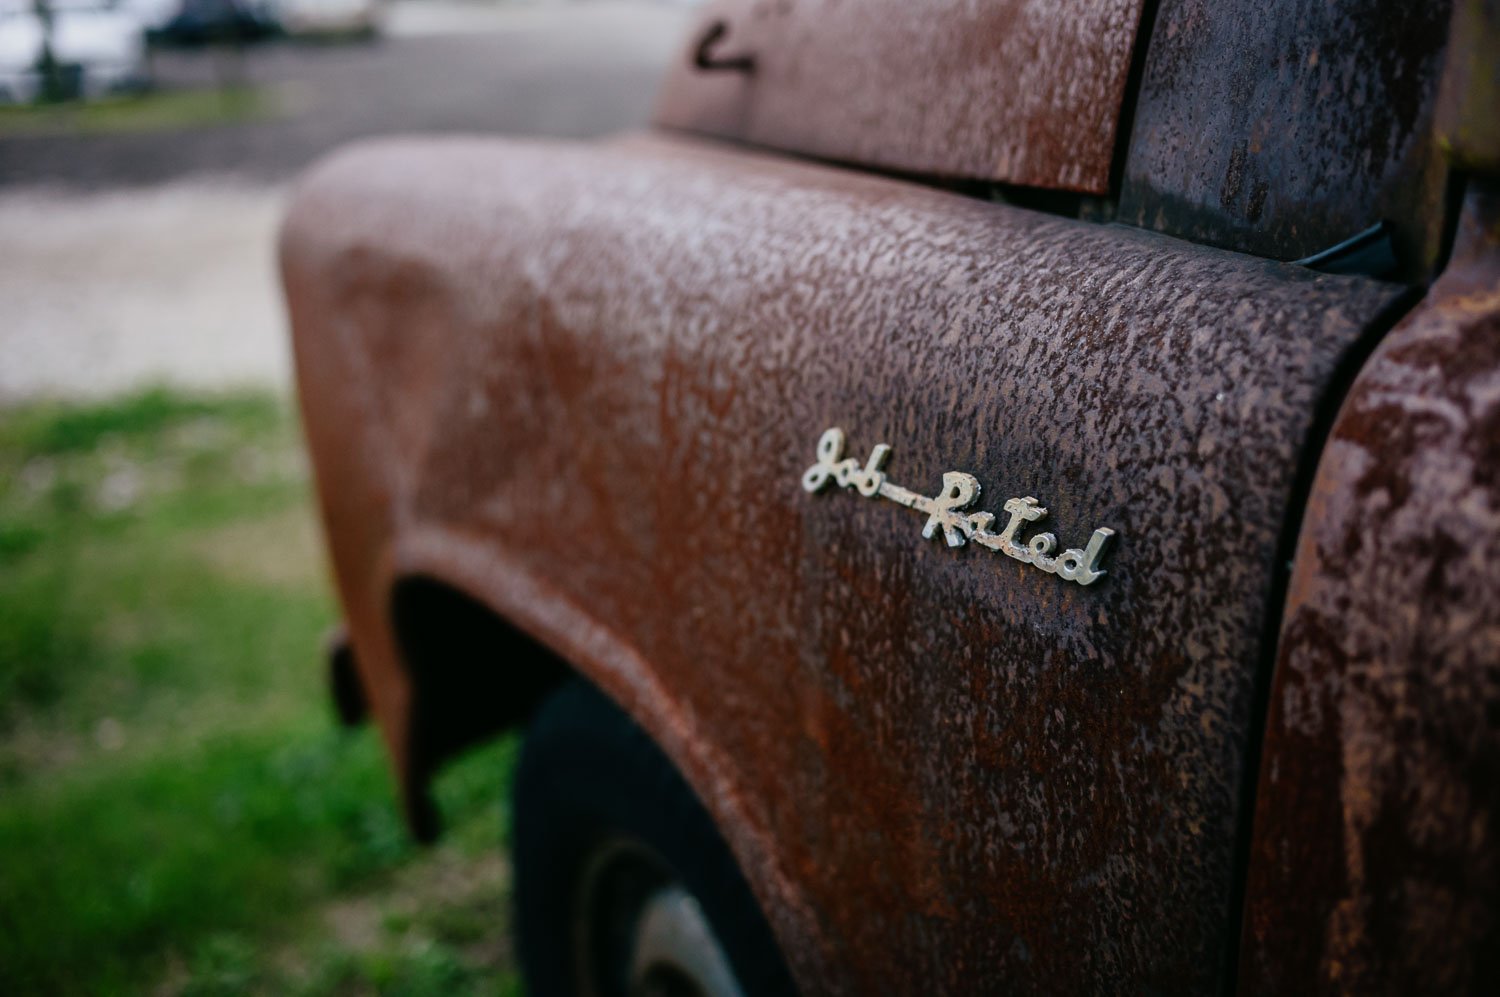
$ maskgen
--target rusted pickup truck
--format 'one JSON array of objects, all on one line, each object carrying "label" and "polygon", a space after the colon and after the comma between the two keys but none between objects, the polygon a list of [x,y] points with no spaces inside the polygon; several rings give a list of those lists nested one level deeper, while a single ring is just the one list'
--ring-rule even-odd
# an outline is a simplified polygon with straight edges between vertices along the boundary
[{"label": "rusted pickup truck", "polygon": [[506,728],[528,725],[513,799],[519,950],[534,994],[1255,993],[1500,992],[1500,8],[1493,0],[732,0],[707,6],[665,82],[652,130],[594,144],[467,138],[378,141],[335,154],[301,182],[281,242],[302,403],[348,634],[331,653],[341,708],[379,718],[416,833],[438,833],[427,781],[454,752]]}]

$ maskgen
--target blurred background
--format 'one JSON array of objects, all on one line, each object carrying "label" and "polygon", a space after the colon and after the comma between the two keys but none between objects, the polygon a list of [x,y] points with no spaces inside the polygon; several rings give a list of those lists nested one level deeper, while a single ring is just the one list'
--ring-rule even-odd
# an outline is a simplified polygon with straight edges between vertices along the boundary
[{"label": "blurred background", "polygon": [[591,137],[645,124],[665,64],[680,52],[693,0],[0,0],[0,993],[301,994],[516,993],[504,838],[512,741],[487,746],[450,768],[436,788],[450,831],[439,846],[420,849],[405,838],[377,734],[337,728],[326,691],[320,641],[336,619],[291,392],[289,355],[273,248],[288,183],[319,154],[365,135],[435,131]]}]

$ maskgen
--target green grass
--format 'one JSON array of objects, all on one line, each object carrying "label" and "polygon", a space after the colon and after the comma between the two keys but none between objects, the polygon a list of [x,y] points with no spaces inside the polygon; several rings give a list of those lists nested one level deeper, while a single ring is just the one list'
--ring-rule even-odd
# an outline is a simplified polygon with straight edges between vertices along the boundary
[{"label": "green grass", "polygon": [[196,399],[156,391],[104,406],[36,406],[0,413],[0,993],[337,994],[514,993],[517,987],[508,945],[508,872],[501,847],[514,742],[501,740],[454,765],[436,788],[451,831],[444,844],[425,850],[411,844],[400,825],[383,751],[373,731],[340,731],[331,719],[318,652],[322,635],[335,618],[294,421],[283,402],[259,395]]},{"label": "green grass", "polygon": [[292,92],[284,87],[272,88],[235,85],[222,88],[148,91],[144,93],[70,103],[0,106],[0,136],[120,133],[170,131],[272,119],[286,114],[295,103]]}]

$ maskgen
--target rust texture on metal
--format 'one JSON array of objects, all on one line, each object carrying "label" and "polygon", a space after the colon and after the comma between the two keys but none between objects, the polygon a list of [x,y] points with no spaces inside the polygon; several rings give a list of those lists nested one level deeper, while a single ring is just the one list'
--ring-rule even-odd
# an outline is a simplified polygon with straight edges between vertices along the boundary
[{"label": "rust texture on metal", "polygon": [[1449,0],[1295,0],[1263,4],[1224,3],[1213,0],[1162,0],[1153,26],[1121,193],[1120,220],[1166,233],[1258,255],[1290,260],[1309,256],[1383,220],[1391,222],[1403,276],[1417,277],[1430,273],[1440,254],[1447,169],[1432,122],[1449,26]]},{"label": "rust texture on metal", "polygon": [[1455,0],[1448,56],[1437,113],[1439,136],[1451,161],[1461,169],[1489,174],[1500,174],[1500,0]]},{"label": "rust texture on metal", "polygon": [[1500,991],[1500,576],[1500,236],[1500,195],[1471,196],[1454,259],[1425,301],[1382,342],[1347,396],[1320,462],[1298,546],[1278,653],[1256,810],[1243,941],[1242,990],[1255,993],[1492,993]]},{"label": "rust texture on metal", "polygon": [[[865,0],[722,0],[707,6],[665,81],[655,117],[657,125],[833,160],[889,170],[1103,194],[1108,190],[1116,133],[1143,0],[1003,0],[977,4],[964,0]],[[698,67],[701,42],[720,24],[727,28],[713,45],[728,56],[754,59],[753,71],[703,73]]]},{"label": "rust texture on metal", "polygon": [[[1344,350],[1397,293],[1387,285],[1250,259],[1121,227],[1098,227],[895,182],[683,140],[635,138],[599,148],[487,140],[393,142],[341,153],[301,185],[281,244],[303,406],[343,604],[375,707],[414,793],[412,687],[388,619],[392,587],[405,577],[435,578],[471,595],[553,648],[638,718],[683,772],[726,833],[806,993],[957,992],[982,987],[1200,992],[1216,989],[1228,962],[1234,852],[1260,639],[1294,471],[1318,399]],[[901,444],[886,468],[911,487],[935,491],[945,470],[962,467],[1006,495],[1044,495],[1057,523],[1111,525],[1123,538],[1101,583],[1084,588],[983,549],[913,542],[911,513],[893,504],[804,492],[810,440],[830,424]],[[500,654],[475,668],[512,668]]]}]

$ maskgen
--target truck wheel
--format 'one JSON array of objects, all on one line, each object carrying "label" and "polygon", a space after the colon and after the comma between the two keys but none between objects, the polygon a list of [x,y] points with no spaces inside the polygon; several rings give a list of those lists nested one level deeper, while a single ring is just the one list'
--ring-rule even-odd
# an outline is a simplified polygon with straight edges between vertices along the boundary
[{"label": "truck wheel", "polygon": [[705,809],[662,752],[619,708],[588,684],[573,680],[551,695],[539,709],[526,736],[515,781],[513,841],[520,958],[527,989],[534,997],[767,997],[795,992],[766,922],[732,856]]}]

